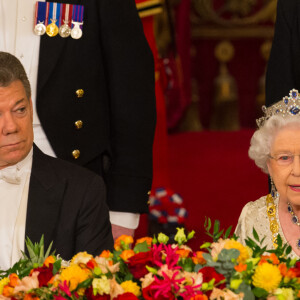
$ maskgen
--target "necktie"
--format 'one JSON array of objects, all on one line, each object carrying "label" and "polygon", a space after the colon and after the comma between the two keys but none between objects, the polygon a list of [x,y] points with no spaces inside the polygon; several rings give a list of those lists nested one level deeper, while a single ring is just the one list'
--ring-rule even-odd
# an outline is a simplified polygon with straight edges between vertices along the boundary
[{"label": "necktie", "polygon": [[8,183],[13,184],[20,184],[21,180],[20,176],[18,175],[18,171],[17,166],[11,166],[13,167],[8,167],[0,170],[0,178]]}]

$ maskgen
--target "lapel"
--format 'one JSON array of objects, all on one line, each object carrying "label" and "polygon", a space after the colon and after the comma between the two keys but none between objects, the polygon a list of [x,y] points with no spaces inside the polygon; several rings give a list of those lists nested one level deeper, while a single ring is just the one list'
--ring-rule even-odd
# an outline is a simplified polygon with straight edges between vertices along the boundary
[{"label": "lapel", "polygon": [[[54,37],[50,37],[45,33],[41,38],[40,44],[39,61],[38,71],[37,94],[37,98],[39,98],[40,93],[47,82],[50,76],[55,68],[59,63],[59,59],[62,55],[65,46],[66,46],[68,39],[71,39],[71,37],[63,38],[58,35]],[[82,0],[60,0],[59,3],[81,4]],[[46,2],[54,2],[52,1],[46,0]],[[67,54],[70,55],[72,54]]]},{"label": "lapel", "polygon": [[32,242],[38,242],[43,234],[45,239],[45,247],[47,247],[54,238],[58,229],[57,224],[66,185],[66,179],[57,177],[49,161],[48,157],[44,154],[34,145],[33,150],[33,159],[32,168],[29,186],[29,191],[27,209],[26,225],[25,236],[30,238]]}]

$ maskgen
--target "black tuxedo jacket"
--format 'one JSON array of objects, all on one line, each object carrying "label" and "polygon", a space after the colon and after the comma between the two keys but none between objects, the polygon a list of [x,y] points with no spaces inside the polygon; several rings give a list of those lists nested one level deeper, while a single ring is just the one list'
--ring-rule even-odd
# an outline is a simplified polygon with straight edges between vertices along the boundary
[{"label": "black tuxedo jacket", "polygon": [[56,253],[66,260],[70,259],[74,254],[80,251],[86,251],[91,254],[95,255],[99,254],[105,249],[112,249],[113,245],[113,241],[109,219],[108,208],[105,201],[105,189],[103,181],[99,176],[88,170],[74,165],[62,160],[50,157],[44,154],[34,145],[32,170],[30,180],[27,209],[26,228],[25,235],[29,237],[33,242],[39,242],[43,233],[45,240],[45,248],[53,241],[53,249],[56,249]]},{"label": "black tuxedo jacket", "polygon": [[268,64],[266,80],[266,103],[268,106],[282,99],[282,97],[289,95],[289,91],[294,88],[300,90],[300,1],[296,0],[278,0],[277,11],[277,15],[275,27],[275,32],[270,57]]},{"label": "black tuxedo jacket", "polygon": [[[154,68],[152,54],[144,35],[142,26],[133,0],[61,0],[60,3],[80,4],[84,6],[83,34],[81,39],[63,38],[59,36],[50,37],[45,34],[41,39],[39,62],[37,94],[37,112],[46,135],[58,157],[89,168],[98,173],[104,175],[108,191],[108,203],[110,210],[128,212],[147,212],[147,201],[152,179],[152,147],[155,124]],[[80,157],[75,160],[71,153],[76,149],[80,150]],[[81,88],[84,92],[83,97],[78,98],[76,92]],[[83,125],[81,129],[76,129],[75,124],[80,119]]]}]

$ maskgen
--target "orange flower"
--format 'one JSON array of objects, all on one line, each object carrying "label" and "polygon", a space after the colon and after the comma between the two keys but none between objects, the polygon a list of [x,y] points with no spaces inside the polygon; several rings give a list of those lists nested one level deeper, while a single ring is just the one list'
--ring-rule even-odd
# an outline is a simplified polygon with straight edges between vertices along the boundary
[{"label": "orange flower", "polygon": [[107,258],[112,258],[113,256],[113,254],[108,250],[103,250],[101,254],[98,256],[102,257]]},{"label": "orange flower", "polygon": [[300,298],[300,289],[297,294],[297,298]]},{"label": "orange flower", "polygon": [[270,256],[269,260],[275,265],[278,265],[279,263],[279,261],[277,257],[274,253],[271,253]]},{"label": "orange flower", "polygon": [[9,280],[10,280],[9,284],[11,287],[15,287],[16,286],[19,284],[20,280],[17,274],[13,273],[9,275]]},{"label": "orange flower", "polygon": [[140,243],[142,243],[146,241],[147,244],[150,248],[152,244],[152,240],[154,240],[150,237],[144,237],[136,240],[136,245]]},{"label": "orange flower", "polygon": [[133,250],[129,249],[130,250],[123,250],[121,254],[120,255],[121,258],[125,261],[126,261],[131,257],[135,255],[135,252]]},{"label": "orange flower", "polygon": [[114,246],[115,250],[119,251],[120,250],[125,246],[125,247],[128,246],[133,243],[133,237],[128,235],[122,235],[118,237],[115,241]]},{"label": "orange flower", "polygon": [[29,293],[30,294],[25,294],[25,298],[24,296],[23,300],[39,300],[40,298],[36,295]]},{"label": "orange flower", "polygon": [[195,264],[199,264],[203,265],[206,264],[206,260],[203,257],[203,253],[205,252],[201,251],[198,251],[193,254],[196,255],[192,257],[192,259]]},{"label": "orange flower", "polygon": [[281,275],[285,277],[287,274],[287,268],[286,264],[282,263],[280,264],[279,264],[278,268],[279,268]]},{"label": "orange flower", "polygon": [[196,296],[189,298],[192,300],[208,300],[208,297],[205,295],[194,295]]},{"label": "orange flower", "polygon": [[177,251],[176,249],[176,254],[177,254],[182,258],[187,258],[189,255],[191,251],[186,249],[178,249]]},{"label": "orange flower", "polygon": [[293,269],[295,268],[292,268],[288,270],[286,276],[287,277],[289,278],[293,278],[297,277],[297,272]]},{"label": "orange flower", "polygon": [[55,262],[55,258],[53,256],[49,256],[45,259],[44,264],[46,267],[49,267],[49,264],[54,264]]},{"label": "orange flower", "polygon": [[10,298],[13,296],[14,288],[8,285],[4,286],[2,294],[4,296]]},{"label": "orange flower", "polygon": [[262,255],[260,260],[258,264],[259,265],[261,265],[268,262],[268,259],[270,259],[270,256],[268,255]]},{"label": "orange flower", "polygon": [[239,263],[239,265],[235,266],[234,269],[238,272],[242,272],[247,270],[247,264]]}]

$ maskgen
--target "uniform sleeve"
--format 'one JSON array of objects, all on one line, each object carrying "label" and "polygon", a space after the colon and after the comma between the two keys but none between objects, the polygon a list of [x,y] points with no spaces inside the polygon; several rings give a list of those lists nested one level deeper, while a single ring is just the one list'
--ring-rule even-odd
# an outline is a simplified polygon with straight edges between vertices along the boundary
[{"label": "uniform sleeve", "polygon": [[[292,0],[278,0],[276,21],[275,26],[275,30],[271,52],[267,68],[266,81],[266,104],[269,106],[280,100],[285,96],[288,95],[290,90],[294,88],[300,88],[300,86],[296,87],[295,75],[296,77],[295,68],[298,64],[294,59],[293,50],[298,48],[298,56],[300,56],[298,36],[293,36],[293,32],[298,32],[297,28],[295,28],[296,22],[295,23],[296,17],[297,9],[296,1]],[[298,72],[300,72],[299,68]]]},{"label": "uniform sleeve", "polygon": [[108,192],[108,204],[111,211],[139,213],[147,212],[148,192],[151,188],[152,178],[152,147],[154,135],[156,117],[155,104],[154,71],[154,64],[152,54],[144,35],[142,25],[133,0],[102,0],[99,9],[99,15],[101,30],[101,41],[104,52],[105,67],[107,71],[110,96],[110,135],[112,159],[110,169],[106,177]]}]

